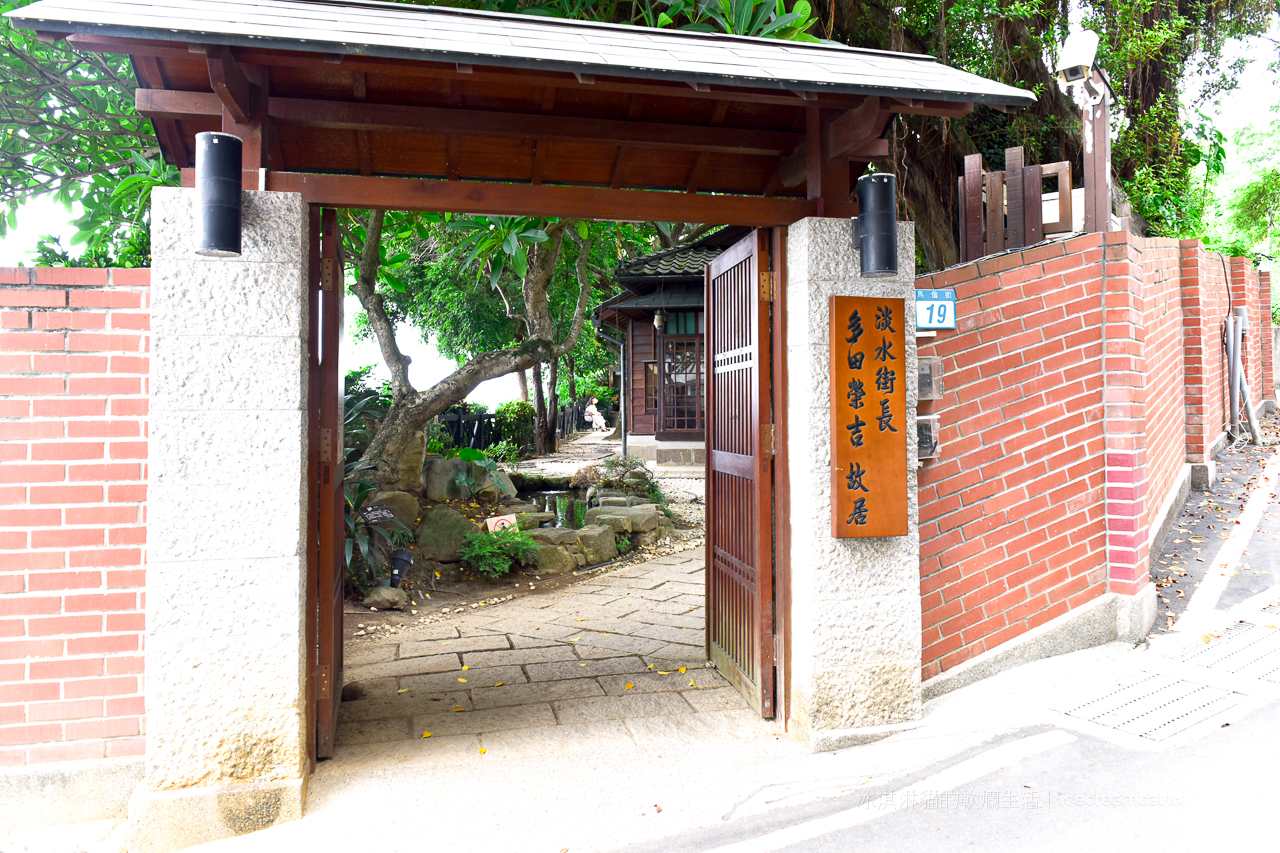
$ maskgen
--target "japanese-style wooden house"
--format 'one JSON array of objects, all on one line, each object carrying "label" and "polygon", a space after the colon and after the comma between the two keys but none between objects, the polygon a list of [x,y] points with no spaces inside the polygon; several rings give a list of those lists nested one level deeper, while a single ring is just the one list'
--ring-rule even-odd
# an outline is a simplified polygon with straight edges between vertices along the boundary
[{"label": "japanese-style wooden house", "polygon": [[618,267],[614,280],[625,290],[602,305],[598,319],[624,332],[625,343],[622,360],[625,428],[628,434],[628,453],[664,465],[702,465],[705,461],[705,354],[704,277],[706,265],[750,231],[744,227],[724,227],[686,246],[639,257]]}]

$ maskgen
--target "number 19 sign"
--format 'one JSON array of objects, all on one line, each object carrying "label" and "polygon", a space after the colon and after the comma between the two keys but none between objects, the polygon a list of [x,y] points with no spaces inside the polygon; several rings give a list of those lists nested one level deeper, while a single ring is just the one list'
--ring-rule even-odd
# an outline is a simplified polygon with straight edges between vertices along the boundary
[{"label": "number 19 sign", "polygon": [[956,297],[954,289],[927,290],[916,289],[916,326],[917,330],[938,329],[956,329]]}]

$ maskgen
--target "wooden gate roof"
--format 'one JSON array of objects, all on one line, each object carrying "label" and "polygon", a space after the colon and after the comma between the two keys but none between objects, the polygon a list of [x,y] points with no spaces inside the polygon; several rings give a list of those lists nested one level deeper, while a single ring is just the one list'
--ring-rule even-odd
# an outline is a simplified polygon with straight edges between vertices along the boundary
[{"label": "wooden gate roof", "polygon": [[852,215],[851,180],[889,152],[885,135],[894,112],[960,116],[980,103],[1004,109],[1034,103],[1033,95],[912,54],[388,3],[313,0],[43,0],[8,14],[16,23],[89,50],[130,55],[138,79],[137,108],[153,120],[166,159],[184,168],[191,166],[196,132],[221,129],[245,138],[246,185],[302,193],[315,203],[344,206],[774,225],[813,215]]}]

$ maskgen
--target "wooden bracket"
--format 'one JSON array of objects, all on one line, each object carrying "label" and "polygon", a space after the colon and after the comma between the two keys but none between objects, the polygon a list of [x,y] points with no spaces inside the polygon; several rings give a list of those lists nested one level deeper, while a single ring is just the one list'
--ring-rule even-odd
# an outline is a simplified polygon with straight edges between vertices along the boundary
[{"label": "wooden bracket", "polygon": [[251,121],[260,92],[259,87],[249,80],[243,68],[231,53],[229,48],[223,45],[209,45],[204,48],[211,86],[230,115],[239,123],[247,123]]},{"label": "wooden bracket", "polygon": [[333,447],[334,441],[333,430],[330,428],[320,428],[320,435],[319,458],[321,463],[333,463]]},{"label": "wooden bracket", "polygon": [[774,301],[774,277],[772,271],[760,271],[759,278],[760,302],[770,302]]},{"label": "wooden bracket", "polygon": [[772,457],[776,455],[775,428],[774,424],[771,423],[767,424],[762,424],[760,436],[762,454]]},{"label": "wooden bracket", "polygon": [[334,291],[338,275],[338,266],[335,258],[322,258],[321,265],[321,289],[325,291]]}]

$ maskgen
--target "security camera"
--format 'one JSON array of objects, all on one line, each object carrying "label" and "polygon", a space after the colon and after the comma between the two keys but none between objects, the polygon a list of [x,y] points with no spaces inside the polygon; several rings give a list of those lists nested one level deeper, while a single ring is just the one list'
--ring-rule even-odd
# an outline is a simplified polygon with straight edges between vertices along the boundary
[{"label": "security camera", "polygon": [[1097,54],[1098,34],[1088,30],[1079,30],[1069,34],[1061,50],[1055,73],[1060,81],[1068,86],[1083,81],[1091,80],[1094,63]]}]

